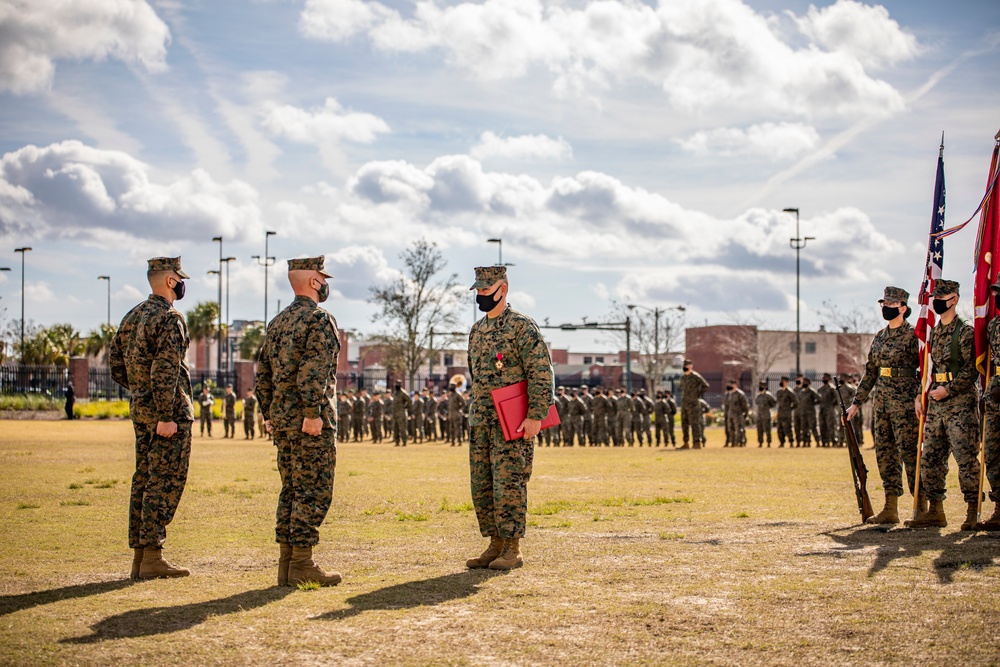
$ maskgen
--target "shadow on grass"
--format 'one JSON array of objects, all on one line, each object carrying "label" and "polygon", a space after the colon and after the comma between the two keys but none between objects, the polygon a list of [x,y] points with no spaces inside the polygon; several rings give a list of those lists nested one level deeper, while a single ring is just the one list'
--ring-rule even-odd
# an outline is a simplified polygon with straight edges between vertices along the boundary
[{"label": "shadow on grass", "polygon": [[868,526],[851,531],[833,531],[823,533],[843,545],[830,551],[798,554],[802,556],[815,555],[841,556],[848,552],[877,546],[875,559],[868,572],[869,578],[884,570],[895,560],[918,557],[927,552],[941,551],[932,564],[941,584],[952,583],[954,573],[961,569],[980,569],[999,565],[993,558],[1000,553],[1000,535],[994,534],[955,531],[944,535],[936,528],[910,529],[888,529],[881,527]]},{"label": "shadow on grass", "polygon": [[505,572],[486,569],[477,569],[424,580],[408,582],[391,586],[354,596],[345,600],[350,606],[346,609],[331,611],[312,618],[312,620],[339,621],[355,616],[365,611],[403,609],[434,605],[471,596],[477,592],[480,584]]},{"label": "shadow on grass", "polygon": [[248,591],[224,598],[170,607],[158,607],[134,610],[108,617],[91,626],[92,635],[61,639],[60,644],[87,644],[116,639],[140,637],[172,633],[189,629],[203,622],[210,617],[235,613],[260,607],[283,598],[296,590],[288,587],[272,587],[264,589]]},{"label": "shadow on grass", "polygon": [[62,600],[93,596],[125,588],[133,584],[131,579],[122,579],[69,586],[48,590],[8,596],[0,596],[0,616],[46,604],[57,602]]}]

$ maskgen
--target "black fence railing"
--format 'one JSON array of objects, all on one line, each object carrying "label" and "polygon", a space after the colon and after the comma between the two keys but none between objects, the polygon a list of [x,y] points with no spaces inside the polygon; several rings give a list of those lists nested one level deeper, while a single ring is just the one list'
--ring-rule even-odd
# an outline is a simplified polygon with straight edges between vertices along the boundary
[{"label": "black fence railing", "polygon": [[23,394],[32,394],[58,397],[62,397],[68,380],[68,369],[60,367],[50,366],[20,365],[2,365],[0,369],[0,394],[8,395]]},{"label": "black fence railing", "polygon": [[231,383],[238,392],[242,388],[236,387],[236,372],[227,370],[213,370],[201,369],[201,370],[191,370],[192,387],[195,394],[200,394],[207,381],[212,395],[219,396],[225,393],[225,387]]},{"label": "black fence railing", "polygon": [[130,392],[112,379],[110,368],[106,367],[90,367],[88,370],[89,396],[89,400],[98,401],[118,401],[129,400],[130,396]]}]

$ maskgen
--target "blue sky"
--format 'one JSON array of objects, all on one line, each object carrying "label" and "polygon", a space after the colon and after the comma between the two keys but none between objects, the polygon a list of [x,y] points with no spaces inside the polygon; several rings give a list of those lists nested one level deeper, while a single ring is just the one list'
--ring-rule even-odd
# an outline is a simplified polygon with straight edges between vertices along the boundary
[{"label": "blue sky", "polygon": [[[825,300],[847,309],[872,306],[886,283],[917,292],[923,264],[938,144],[944,131],[949,225],[969,217],[982,195],[994,135],[1000,127],[1000,4],[992,0],[954,2],[741,2],[734,0],[547,2],[532,0],[373,2],[358,0],[254,1],[0,0],[0,267],[0,304],[8,321],[20,315],[20,259],[12,249],[28,244],[26,319],[45,324],[68,321],[86,332],[105,318],[106,285],[96,276],[112,275],[112,316],[116,321],[145,294],[145,258],[179,253],[193,278],[180,310],[215,297],[218,247],[211,239],[221,233],[231,264],[231,317],[263,316],[263,272],[249,256],[263,253],[264,230],[275,230],[270,249],[279,259],[324,253],[336,276],[329,306],[343,328],[374,333],[366,287],[396,275],[400,252],[419,237],[437,242],[462,282],[472,282],[472,267],[496,262],[499,236],[512,281],[512,303],[538,319],[559,322],[602,319],[614,298],[653,307],[685,306],[688,324],[752,321],[774,328],[795,327],[794,220],[781,209],[800,208],[802,234],[816,237],[802,253],[803,328],[820,325]],[[947,241],[945,274],[971,286],[972,227]],[[549,332],[554,344],[580,350],[604,345],[581,333]],[[269,313],[292,297],[281,271],[271,273]]]}]

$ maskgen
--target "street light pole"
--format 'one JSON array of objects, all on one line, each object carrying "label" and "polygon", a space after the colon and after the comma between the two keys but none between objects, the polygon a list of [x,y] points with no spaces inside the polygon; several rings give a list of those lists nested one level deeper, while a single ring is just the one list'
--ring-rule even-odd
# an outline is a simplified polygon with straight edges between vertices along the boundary
[{"label": "street light pole", "polygon": [[785,208],[782,212],[789,213],[794,213],[796,221],[796,233],[795,237],[790,239],[790,247],[796,251],[796,375],[801,374],[801,334],[800,313],[801,309],[800,288],[800,253],[801,249],[805,248],[809,240],[815,240],[815,237],[800,237],[799,226],[800,213],[798,208]]},{"label": "street light pole", "polygon": [[230,270],[229,265],[231,261],[235,261],[237,257],[227,257],[222,260],[225,264],[226,297],[225,308],[226,321],[225,325],[226,329],[226,366],[227,370],[232,370],[232,359],[231,340],[229,328],[231,324],[230,313],[230,301],[229,297],[230,285]]},{"label": "street light pole", "polygon": [[502,238],[492,238],[487,241],[489,243],[498,243],[498,261],[497,266],[503,266],[502,257]]},{"label": "street light pole", "polygon": [[[668,310],[675,310],[683,312],[687,309],[682,305],[661,309],[660,307],[652,308],[635,304],[627,304],[627,310],[642,309],[654,314],[654,358],[656,361],[655,366],[657,373],[661,373],[660,365],[661,359],[659,348],[659,329],[660,316],[664,314]],[[669,323],[667,328],[666,343],[669,348]],[[651,389],[655,389],[661,378],[654,378],[655,383]]]},{"label": "street light pole", "polygon": [[276,258],[269,255],[269,237],[277,233],[269,230],[265,232],[265,253],[263,257],[259,255],[253,255],[252,258],[256,259],[259,265],[264,266],[264,325],[266,330],[268,322],[267,316],[268,308],[268,267],[274,264]]},{"label": "street light pole", "polygon": [[111,308],[111,280],[110,276],[106,275],[98,276],[98,280],[107,280],[107,324],[110,329],[111,323],[111,314],[110,316]]},{"label": "street light pole", "polygon": [[221,370],[222,346],[222,269],[223,247],[223,238],[221,235],[211,239],[215,242],[219,242],[219,258],[218,281],[218,301],[219,309],[217,339],[217,372]]},{"label": "street light pole", "polygon": [[22,257],[21,286],[21,310],[20,343],[21,363],[23,366],[24,352],[25,322],[25,253],[31,251],[32,247],[15,248],[15,252],[21,253]]}]

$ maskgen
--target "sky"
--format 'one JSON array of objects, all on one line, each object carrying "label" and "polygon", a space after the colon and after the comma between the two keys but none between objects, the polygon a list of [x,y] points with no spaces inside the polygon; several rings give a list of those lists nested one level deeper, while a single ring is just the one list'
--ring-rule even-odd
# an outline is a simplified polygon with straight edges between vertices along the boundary
[{"label": "sky", "polygon": [[[687,326],[749,322],[782,330],[796,327],[795,217],[782,209],[799,208],[800,236],[814,237],[800,253],[802,329],[826,323],[828,307],[876,311],[884,285],[898,285],[916,295],[923,273],[939,144],[944,133],[948,225],[969,219],[982,197],[1000,115],[1000,6],[995,0],[901,0],[881,3],[712,0],[589,1],[511,0],[450,1],[434,0],[0,0],[0,268],[0,308],[7,323],[21,316],[21,246],[31,246],[25,261],[25,320],[44,325],[68,321],[85,333],[106,320],[108,274],[114,322],[146,296],[145,263],[149,257],[180,255],[191,280],[180,310],[217,298],[218,235],[230,265],[230,320],[264,316],[264,270],[251,255],[264,255],[265,232],[271,229],[268,317],[293,297],[284,274],[288,258],[324,254],[333,276],[328,307],[344,330],[375,334],[368,287],[394,279],[404,267],[399,255],[420,238],[436,243],[461,283],[472,285],[474,266],[509,262],[510,304],[544,323],[611,321],[613,301],[653,308],[684,306]],[[972,288],[974,224],[946,241],[944,275]],[[596,333],[545,330],[552,345],[582,351],[616,347]],[[464,329],[476,316],[471,292],[459,319]]]}]

